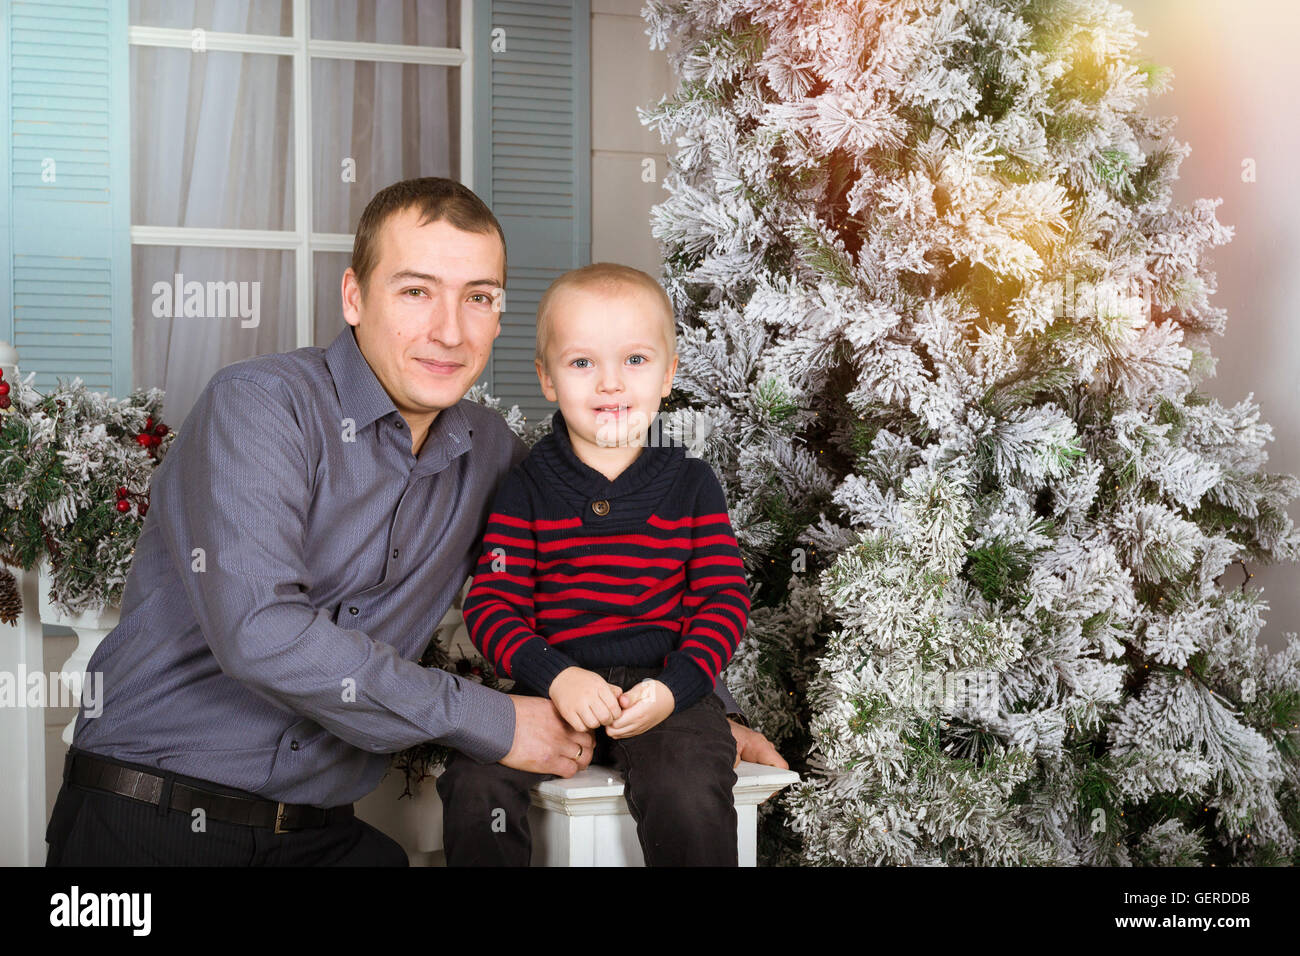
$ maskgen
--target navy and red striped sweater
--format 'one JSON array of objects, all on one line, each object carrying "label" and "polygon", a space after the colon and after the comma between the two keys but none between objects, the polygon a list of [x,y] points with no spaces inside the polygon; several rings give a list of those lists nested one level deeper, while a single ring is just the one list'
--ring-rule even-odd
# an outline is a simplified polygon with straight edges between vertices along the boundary
[{"label": "navy and red striped sweater", "polygon": [[613,482],[576,457],[561,412],[554,412],[552,430],[506,478],[494,499],[474,580],[464,604],[464,615],[472,641],[500,673],[545,695],[553,679],[566,667],[664,666],[659,679],[673,692],[676,710],[684,709],[712,691],[716,679],[732,656],[747,624],[750,596],[719,481],[705,461],[686,457],[682,447],[647,447]]}]

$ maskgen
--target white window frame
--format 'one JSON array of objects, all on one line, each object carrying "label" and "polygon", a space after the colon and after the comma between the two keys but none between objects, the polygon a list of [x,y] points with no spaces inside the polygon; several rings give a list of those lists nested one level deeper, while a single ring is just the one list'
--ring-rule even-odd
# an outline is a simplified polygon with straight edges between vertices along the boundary
[{"label": "white window frame", "polygon": [[[473,190],[472,0],[460,0],[460,48],[311,39],[310,0],[293,0],[293,33],[290,37],[204,31],[205,50],[281,55],[293,57],[294,172],[295,228],[291,231],[131,225],[131,245],[286,250],[295,252],[296,347],[314,345],[314,252],[352,252],[353,234],[312,232],[311,58],[460,67],[460,181]],[[194,37],[191,29],[129,26],[130,46],[192,49]]]}]

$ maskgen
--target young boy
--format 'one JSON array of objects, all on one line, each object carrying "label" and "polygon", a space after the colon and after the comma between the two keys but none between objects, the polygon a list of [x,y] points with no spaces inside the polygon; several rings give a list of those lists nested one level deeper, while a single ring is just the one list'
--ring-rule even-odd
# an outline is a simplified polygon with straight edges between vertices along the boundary
[{"label": "young boy", "polygon": [[[673,312],[666,293],[649,275],[629,267],[601,262],[564,274],[544,293],[538,308],[536,367],[545,397],[559,404],[552,430],[505,479],[493,503],[479,564],[463,610],[471,638],[501,675],[516,680],[516,692],[549,696],[561,716],[577,730],[596,730],[596,759],[624,772],[626,800],[648,865],[738,865],[733,800],[735,744],[713,684],[732,656],[748,621],[749,593],[721,487],[709,466],[677,446],[650,445],[646,439],[651,422],[671,387],[677,364]],[[546,777],[454,755],[438,781],[448,865],[528,865],[531,847],[527,816],[530,787]]]}]

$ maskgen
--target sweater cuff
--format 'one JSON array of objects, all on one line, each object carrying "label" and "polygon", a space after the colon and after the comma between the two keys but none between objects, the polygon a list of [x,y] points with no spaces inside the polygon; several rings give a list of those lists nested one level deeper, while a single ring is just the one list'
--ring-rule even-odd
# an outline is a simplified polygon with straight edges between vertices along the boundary
[{"label": "sweater cuff", "polygon": [[672,652],[666,657],[664,670],[657,679],[667,686],[673,694],[675,703],[673,714],[681,711],[697,702],[713,690],[713,681],[700,665],[690,655],[680,652]]},{"label": "sweater cuff", "polygon": [[511,659],[510,676],[538,694],[549,696],[549,688],[555,677],[568,667],[577,666],[575,662],[563,653],[555,649],[539,636],[531,639],[515,650]]}]

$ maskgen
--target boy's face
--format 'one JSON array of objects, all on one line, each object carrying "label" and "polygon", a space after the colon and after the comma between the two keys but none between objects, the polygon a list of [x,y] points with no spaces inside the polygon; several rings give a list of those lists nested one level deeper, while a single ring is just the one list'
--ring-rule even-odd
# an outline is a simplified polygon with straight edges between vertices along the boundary
[{"label": "boy's face", "polygon": [[669,355],[661,306],[650,294],[633,286],[619,286],[613,291],[572,288],[563,290],[551,303],[549,342],[546,346],[545,361],[535,363],[543,393],[560,406],[575,448],[640,447],[662,399],[669,394],[677,365],[677,354]]}]

